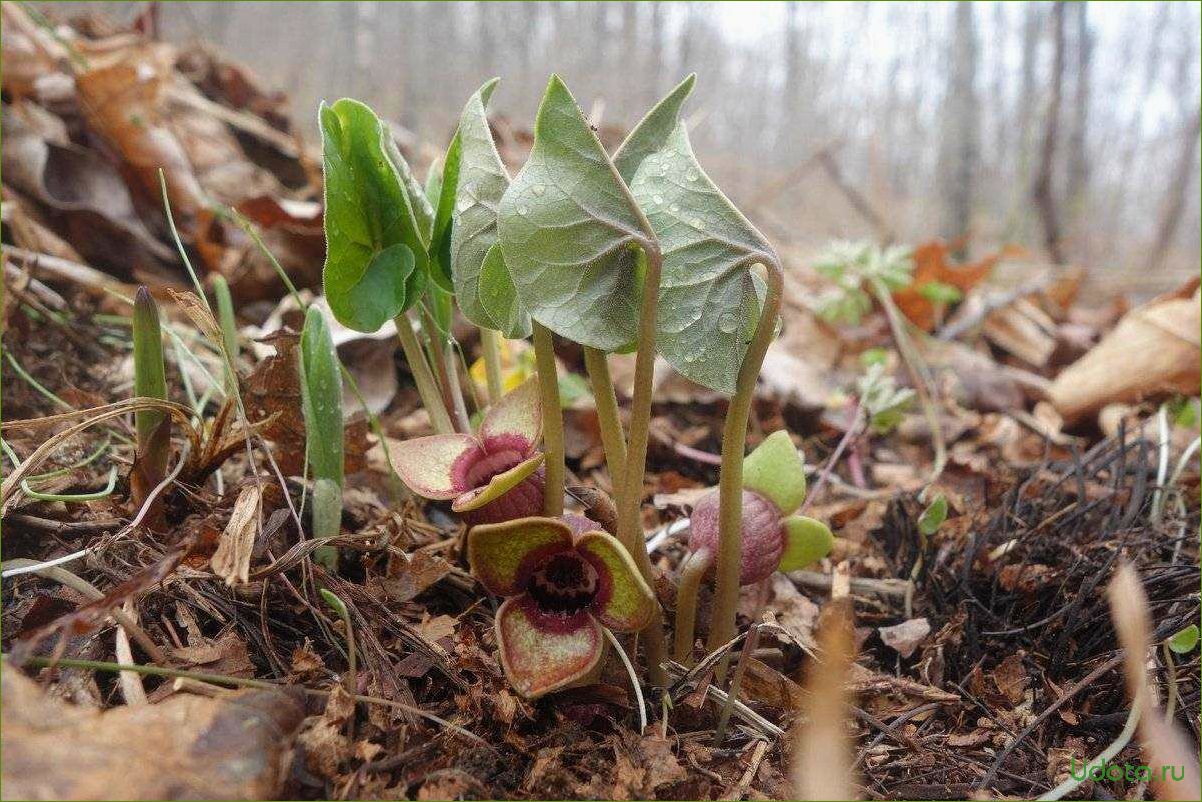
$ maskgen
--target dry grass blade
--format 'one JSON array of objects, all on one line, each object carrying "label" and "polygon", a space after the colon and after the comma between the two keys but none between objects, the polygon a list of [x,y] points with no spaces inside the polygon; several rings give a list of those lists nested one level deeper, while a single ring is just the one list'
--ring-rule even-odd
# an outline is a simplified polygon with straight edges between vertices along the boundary
[{"label": "dry grass blade", "polygon": [[84,418],[84,420],[56,433],[48,438],[15,470],[6,477],[0,488],[0,512],[6,512],[20,490],[21,482],[33,472],[64,442],[93,426],[138,410],[155,409],[165,411],[177,420],[188,434],[195,452],[201,436],[191,424],[191,413],[185,406],[157,399],[136,397],[86,410],[75,411],[41,418],[0,423],[0,430],[7,431],[42,427]]},{"label": "dry grass blade", "polygon": [[844,680],[854,659],[855,646],[852,634],[850,605],[844,600],[830,602],[824,611],[818,634],[822,660],[814,664],[805,684],[809,692],[807,709],[802,710],[802,722],[795,730],[792,760],[792,779],[796,798],[809,800],[858,799],[851,747],[846,728],[849,706]]},{"label": "dry grass blade", "polygon": [[[1152,703],[1154,696],[1148,680],[1145,663],[1150,645],[1151,629],[1147,597],[1134,569],[1124,561],[1107,587],[1113,622],[1125,655],[1124,667],[1128,692],[1133,704],[1142,710],[1138,731],[1148,765],[1152,767],[1152,783],[1157,798],[1167,800],[1198,800],[1201,793],[1197,749],[1188,745],[1188,740]],[[1171,779],[1160,767],[1180,767],[1183,771],[1182,780]]]}]

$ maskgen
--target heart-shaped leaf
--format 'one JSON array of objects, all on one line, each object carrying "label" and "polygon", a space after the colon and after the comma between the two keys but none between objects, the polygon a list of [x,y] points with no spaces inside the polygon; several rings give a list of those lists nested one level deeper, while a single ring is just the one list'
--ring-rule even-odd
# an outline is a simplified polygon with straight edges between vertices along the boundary
[{"label": "heart-shaped leaf", "polygon": [[733,205],[702,170],[692,150],[685,127],[681,121],[659,150],[642,160],[630,187],[658,237],[664,260],[657,320],[657,343],[660,352],[675,369],[693,381],[720,392],[734,393],[737,375],[761,306],[752,269],[758,264],[776,263],[777,257],[765,238]]},{"label": "heart-shaped leaf", "polygon": [[518,339],[529,336],[531,329],[529,316],[518,299],[502,255],[496,247],[498,206],[509,184],[508,173],[497,152],[484,109],[499,79],[492,79],[481,87],[469,100],[464,109],[456,138],[459,144],[458,185],[449,249],[456,297],[465,316],[477,325],[502,331],[506,337]]},{"label": "heart-shaped leaf", "polygon": [[502,197],[498,213],[498,230],[502,252],[521,299],[534,318],[551,330],[576,342],[609,352],[622,347],[636,339],[641,291],[638,262],[641,245],[654,239],[653,232],[568,89],[558,76],[552,76],[536,118],[534,144],[528,161]]},{"label": "heart-shaped leaf", "polygon": [[337,321],[357,331],[372,332],[414,304],[424,287],[427,270],[426,244],[413,213],[410,197],[389,150],[395,150],[389,131],[366,105],[347,98],[320,109],[325,175],[325,204],[324,225],[328,250],[323,275],[326,296]]}]

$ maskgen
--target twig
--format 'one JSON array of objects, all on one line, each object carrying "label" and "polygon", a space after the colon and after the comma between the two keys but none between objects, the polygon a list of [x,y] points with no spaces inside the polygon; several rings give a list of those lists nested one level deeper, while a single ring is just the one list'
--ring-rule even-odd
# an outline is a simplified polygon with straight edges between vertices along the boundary
[{"label": "twig", "polygon": [[[245,687],[270,690],[282,690],[293,688],[309,696],[327,698],[331,692],[302,686],[280,684],[264,680],[132,664],[124,664],[68,658],[53,659],[44,657],[29,657],[23,663],[37,667],[55,667],[76,668],[105,671],[131,671],[148,675],[188,679],[221,686]],[[493,745],[466,729],[419,708],[385,698],[353,694],[353,701],[388,706],[424,718],[491,749]],[[1,657],[8,658],[9,653],[2,653]]]}]

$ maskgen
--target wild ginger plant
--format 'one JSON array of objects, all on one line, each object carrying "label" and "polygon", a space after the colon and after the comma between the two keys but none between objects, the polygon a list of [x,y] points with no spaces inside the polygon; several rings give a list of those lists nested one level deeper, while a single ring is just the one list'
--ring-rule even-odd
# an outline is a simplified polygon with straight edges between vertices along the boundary
[{"label": "wild ginger plant", "polygon": [[[314,538],[336,537],[341,530],[342,498],[344,475],[344,430],[342,404],[342,380],[339,362],[330,331],[320,310],[311,306],[307,311],[300,342],[298,362],[306,436],[306,459],[314,478],[312,502],[312,527]],[[337,564],[337,549],[331,546],[321,546],[315,553],[315,559],[333,570]]]},{"label": "wild ginger plant", "polygon": [[[134,396],[166,400],[167,392],[159,310],[147,287],[141,285],[135,295],[132,331],[134,363]],[[130,477],[132,502],[139,509],[153,490],[162,480],[166,473],[170,448],[171,418],[165,411],[156,409],[141,409],[135,412],[136,446],[135,466]],[[161,522],[161,509],[154,509],[151,514],[152,525]]]},{"label": "wild ginger plant", "polygon": [[[815,519],[795,514],[806,497],[806,481],[803,460],[785,430],[780,430],[769,436],[745,460],[742,499],[741,537],[740,586],[752,585],[769,577],[773,572],[798,570],[826,556],[833,545],[833,535],[826,525]],[[698,593],[702,581],[711,572],[720,549],[720,493],[712,490],[699,500],[692,513],[689,545],[690,553],[683,565],[677,597],[677,609],[674,633],[674,658],[685,665],[691,663]]]}]

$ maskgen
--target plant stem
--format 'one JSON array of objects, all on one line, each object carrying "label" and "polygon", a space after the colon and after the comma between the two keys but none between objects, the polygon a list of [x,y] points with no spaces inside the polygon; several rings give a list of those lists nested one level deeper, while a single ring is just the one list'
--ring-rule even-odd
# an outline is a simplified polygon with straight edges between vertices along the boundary
[{"label": "plant stem", "polygon": [[427,361],[413,329],[412,322],[407,313],[402,313],[394,319],[400,343],[413,376],[421,400],[429,415],[435,432],[439,434],[449,434],[455,432],[447,410],[442,400]]},{"label": "plant stem", "polygon": [[[167,396],[162,338],[158,307],[145,285],[138,288],[135,298],[132,333],[134,357],[134,392],[136,396],[166,400]],[[141,506],[149,490],[160,482],[167,470],[170,448],[171,420],[161,410],[143,409],[134,413],[137,439],[136,464],[131,480],[131,501],[136,508]],[[162,524],[162,505],[155,505],[151,512],[151,527],[157,530]]]},{"label": "plant stem", "polygon": [[564,510],[563,503],[565,467],[563,421],[552,335],[549,329],[534,320],[533,335],[537,371],[540,386],[543,415],[543,441],[546,468],[544,498],[544,513],[549,517],[561,517]]},{"label": "plant stem", "polygon": [[931,473],[927,481],[928,488],[942,475],[947,458],[947,450],[934,402],[935,385],[925,361],[918,352],[906,331],[906,321],[893,301],[889,289],[878,279],[874,279],[871,284],[875,296],[886,313],[892,335],[913,382],[930,432],[935,451],[935,457]]},{"label": "plant stem", "polygon": [[[657,242],[648,240],[642,243],[646,266],[640,315],[634,386],[630,417],[629,440],[626,455],[626,465],[622,473],[622,489],[618,495],[618,539],[625,545],[648,584],[654,589],[654,574],[643,536],[640,513],[651,409],[652,384],[656,345],[656,318],[663,259]],[[663,612],[657,603],[652,623],[643,631],[646,643],[649,677],[656,686],[666,686],[667,677],[664,665],[666,658]]]},{"label": "plant stem", "polygon": [[674,632],[674,644],[673,649],[675,661],[687,667],[692,666],[699,588],[706,574],[713,564],[713,554],[708,548],[689,554],[682,567],[677,592],[677,605]]},{"label": "plant stem", "polygon": [[441,346],[446,384],[446,390],[451,399],[457,428],[464,433],[471,433],[471,427],[459,374],[455,350],[453,345],[448,341]]},{"label": "plant stem", "polygon": [[486,371],[488,395],[490,404],[495,403],[500,399],[503,393],[503,381],[501,361],[501,336],[499,332],[482,326],[480,332],[483,357]]},{"label": "plant stem", "polygon": [[456,367],[454,351],[449,336],[442,333],[428,308],[422,305],[422,324],[429,349],[430,360],[438,372],[438,379],[445,407],[453,414],[452,421],[456,431],[462,433],[471,433],[471,428]]},{"label": "plant stem", "polygon": [[[778,261],[772,260],[766,267],[767,290],[762,313],[740,368],[724,427],[720,483],[719,536],[714,603],[707,648],[712,652],[734,637],[738,601],[741,552],[741,527],[744,454],[749,417],[756,384],[763,360],[774,334],[781,301],[783,282],[783,271]],[[729,660],[724,658],[716,667],[716,678],[722,680]]]},{"label": "plant stem", "polygon": [[619,496],[623,488],[623,473],[627,456],[625,438],[614,388],[605,353],[600,350],[585,346],[583,350],[585,363],[595,401],[608,470],[613,488]]},{"label": "plant stem", "polygon": [[221,275],[216,275],[213,281],[214,294],[217,304],[218,319],[221,329],[223,344],[231,363],[236,364],[239,353],[236,318],[232,299],[227,280]]}]

